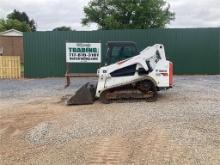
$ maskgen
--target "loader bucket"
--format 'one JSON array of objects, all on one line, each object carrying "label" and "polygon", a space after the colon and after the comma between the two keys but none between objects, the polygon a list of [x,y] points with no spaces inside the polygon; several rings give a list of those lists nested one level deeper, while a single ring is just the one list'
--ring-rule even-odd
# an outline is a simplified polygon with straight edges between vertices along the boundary
[{"label": "loader bucket", "polygon": [[66,104],[69,105],[81,105],[92,104],[95,100],[95,96],[97,84],[96,84],[89,82],[85,84],[80,88],[80,89],[76,91],[76,93],[67,100]]}]

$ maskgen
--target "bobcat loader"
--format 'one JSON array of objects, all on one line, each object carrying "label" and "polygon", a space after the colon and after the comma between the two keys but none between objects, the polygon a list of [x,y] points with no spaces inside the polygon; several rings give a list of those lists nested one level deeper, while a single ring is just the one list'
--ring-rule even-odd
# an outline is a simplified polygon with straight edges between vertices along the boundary
[{"label": "bobcat loader", "polygon": [[84,85],[71,97],[67,100],[66,105],[76,105],[91,104],[97,99],[106,104],[114,101],[132,99],[144,99],[147,101],[155,101],[157,98],[157,91],[171,88],[173,84],[173,65],[171,61],[166,60],[164,46],[160,44],[148,47],[138,53],[137,51],[136,44],[132,42],[108,42],[108,47],[106,59],[106,65],[102,67],[97,70],[98,82],[89,82]]}]

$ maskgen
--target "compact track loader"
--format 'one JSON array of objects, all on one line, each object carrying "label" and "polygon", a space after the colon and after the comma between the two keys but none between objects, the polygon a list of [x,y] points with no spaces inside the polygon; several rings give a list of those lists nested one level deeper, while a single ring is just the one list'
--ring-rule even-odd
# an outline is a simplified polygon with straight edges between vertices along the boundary
[{"label": "compact track loader", "polygon": [[110,103],[114,101],[132,99],[144,99],[147,101],[155,101],[157,98],[157,91],[171,88],[173,84],[173,65],[171,61],[166,60],[164,46],[160,44],[145,48],[145,49],[138,53],[135,43],[131,42],[108,42],[108,47],[105,66],[102,67],[97,70],[98,82],[89,82],[84,85],[71,97],[67,100],[66,105],[73,105],[92,104],[97,98],[103,103]]}]

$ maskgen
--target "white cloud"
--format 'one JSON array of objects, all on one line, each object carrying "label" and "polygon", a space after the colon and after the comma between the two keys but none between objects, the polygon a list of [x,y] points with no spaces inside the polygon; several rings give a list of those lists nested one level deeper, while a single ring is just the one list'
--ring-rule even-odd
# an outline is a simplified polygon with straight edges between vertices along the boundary
[{"label": "white cloud", "polygon": [[[16,0],[12,1],[8,0],[0,0],[0,17],[4,17],[14,9],[17,9],[21,11],[25,11],[28,15],[36,21],[38,26],[38,30],[50,30],[58,26],[70,26],[74,29],[79,30],[93,30],[98,27],[94,24],[86,27],[81,25],[81,19],[84,17],[83,8],[91,0]],[[220,27],[220,0],[199,0],[195,1],[191,0],[167,0],[171,5],[171,10],[176,13],[176,20],[171,22],[168,26],[173,28],[178,27]]]},{"label": "white cloud", "polygon": [[189,0],[167,0],[171,5],[171,10],[175,12],[176,13],[176,17],[175,21],[173,21],[169,27],[220,27],[220,1],[218,0],[199,0],[195,1]]},{"label": "white cloud", "polygon": [[50,30],[58,26],[70,26],[74,29],[79,30],[91,30],[96,29],[96,25],[91,25],[90,27],[81,25],[81,19],[84,17],[83,8],[89,1],[90,0],[18,0],[14,1],[4,0],[0,0],[0,17],[6,17],[6,15],[15,9],[26,12],[30,18],[32,18],[36,21],[38,26],[38,30]]}]

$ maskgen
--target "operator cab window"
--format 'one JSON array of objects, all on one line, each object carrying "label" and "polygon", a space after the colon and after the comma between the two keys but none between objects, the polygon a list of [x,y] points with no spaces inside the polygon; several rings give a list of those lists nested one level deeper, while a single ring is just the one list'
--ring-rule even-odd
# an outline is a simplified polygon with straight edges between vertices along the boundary
[{"label": "operator cab window", "polygon": [[123,52],[123,56],[126,58],[130,58],[138,54],[136,54],[136,49],[133,47],[131,47],[125,46]]},{"label": "operator cab window", "polygon": [[136,55],[136,49],[133,47],[128,46],[118,47],[116,46],[112,48],[111,61],[111,63],[115,63],[122,60],[129,58],[130,58]]}]

